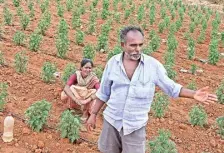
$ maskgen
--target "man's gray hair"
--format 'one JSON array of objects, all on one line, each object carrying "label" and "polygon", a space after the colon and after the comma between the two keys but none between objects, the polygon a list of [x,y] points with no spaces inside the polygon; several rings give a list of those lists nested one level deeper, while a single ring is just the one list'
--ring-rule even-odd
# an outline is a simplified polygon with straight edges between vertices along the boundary
[{"label": "man's gray hair", "polygon": [[139,31],[142,35],[144,38],[144,34],[141,28],[137,26],[127,26],[123,28],[122,28],[120,32],[120,40],[121,42],[125,42],[126,36],[129,31]]}]

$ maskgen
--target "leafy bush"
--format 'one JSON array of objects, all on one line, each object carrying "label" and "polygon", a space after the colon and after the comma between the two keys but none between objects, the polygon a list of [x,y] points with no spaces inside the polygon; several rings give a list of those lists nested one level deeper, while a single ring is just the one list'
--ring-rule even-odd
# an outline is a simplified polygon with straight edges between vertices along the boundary
[{"label": "leafy bush", "polygon": [[32,129],[33,130],[37,132],[40,132],[42,129],[44,125],[45,124],[46,124],[48,116],[49,116],[49,112],[51,108],[51,103],[49,103],[49,102],[45,100],[40,100],[42,101],[38,101],[33,104],[25,111],[25,115],[28,120],[27,123]]},{"label": "leafy bush", "polygon": [[164,66],[167,72],[167,74],[169,78],[174,80],[177,74],[175,70],[173,69],[171,65],[166,65]]},{"label": "leafy bush", "polygon": [[192,90],[196,90],[197,88],[195,80],[191,81],[187,86],[187,88]]},{"label": "leafy bush", "polygon": [[83,57],[86,58],[93,60],[95,56],[96,53],[94,48],[93,45],[89,44],[87,45],[83,48]]},{"label": "leafy bush", "polygon": [[164,116],[166,111],[168,108],[169,103],[168,96],[163,94],[164,93],[159,92],[161,93],[156,93],[155,96],[155,100],[152,104],[152,109],[153,113],[156,118],[160,118]]},{"label": "leafy bush", "polygon": [[14,64],[16,71],[16,72],[21,73],[22,73],[26,72],[27,68],[28,61],[28,57],[26,56],[24,51],[20,52],[19,52],[15,54],[15,59]]},{"label": "leafy bush", "polygon": [[43,37],[39,34],[37,33],[39,32],[35,31],[31,34],[29,42],[29,49],[36,52],[38,50]]},{"label": "leafy bush", "polygon": [[5,103],[6,103],[6,98],[8,94],[7,91],[7,87],[8,89],[7,83],[3,82],[1,82],[0,85],[0,112],[3,111]]},{"label": "leafy bush", "polygon": [[72,18],[72,28],[74,29],[81,26],[81,21],[80,16],[81,14],[77,11],[73,11]]},{"label": "leafy bush", "polygon": [[80,118],[77,116],[75,116],[73,115],[74,111],[67,110],[65,111],[61,114],[59,126],[59,130],[61,134],[61,137],[64,138],[68,138],[70,141],[72,143],[78,139],[79,139],[79,133],[81,126]]},{"label": "leafy bush", "polygon": [[217,98],[218,96],[218,101],[220,104],[224,104],[224,82],[223,80],[217,89],[216,92]]},{"label": "leafy bush", "polygon": [[30,19],[28,15],[24,14],[20,17],[20,23],[23,30],[25,30],[27,27],[30,21]]},{"label": "leafy bush", "polygon": [[38,24],[38,28],[43,36],[44,34],[45,36],[45,31],[47,30],[51,23],[51,16],[50,12],[46,11],[46,13],[45,11],[41,19]]},{"label": "leafy bush", "polygon": [[176,148],[176,144],[171,140],[170,139],[171,135],[170,132],[163,129],[160,129],[159,132],[159,136],[158,136],[153,140],[149,142],[150,149],[151,153],[176,153],[178,152]]},{"label": "leafy bush", "polygon": [[12,24],[12,20],[13,16],[9,9],[5,7],[4,7],[3,11],[4,17],[4,21],[7,25],[11,25]]},{"label": "leafy bush", "polygon": [[143,20],[145,11],[144,9],[144,5],[141,5],[138,10],[138,13],[137,18],[140,23],[142,20]]},{"label": "leafy bush", "polygon": [[189,38],[188,41],[188,59],[192,60],[195,55],[195,43],[193,39],[191,38]]},{"label": "leafy bush", "polygon": [[42,70],[41,77],[44,82],[49,83],[53,82],[54,80],[54,73],[55,73],[57,69],[55,65],[49,62],[45,62],[42,68]]},{"label": "leafy bush", "polygon": [[64,13],[64,9],[63,5],[58,4],[57,7],[57,13],[59,17],[63,17]]},{"label": "leafy bush", "polygon": [[203,43],[205,39],[205,30],[201,30],[200,33],[200,34],[197,40],[198,43]]},{"label": "leafy bush", "polygon": [[115,46],[113,50],[109,52],[107,56],[107,60],[108,60],[115,55],[119,54],[120,52],[121,54],[121,50],[122,51],[120,46],[116,45],[118,46]]},{"label": "leafy bush", "polygon": [[76,37],[76,44],[80,45],[83,44],[84,38],[84,32],[80,31],[82,30],[77,30],[75,37]]},{"label": "leafy bush", "polygon": [[189,121],[192,125],[196,126],[194,125],[198,125],[202,127],[207,123],[207,114],[203,108],[203,107],[199,105],[199,106],[196,105],[190,110],[189,115]]},{"label": "leafy bush", "polygon": [[41,9],[42,14],[43,13],[48,9],[49,5],[49,0],[43,0],[41,3],[40,7]]},{"label": "leafy bush", "polygon": [[13,3],[15,7],[19,7],[20,5],[20,0],[13,0]]},{"label": "leafy bush", "polygon": [[73,9],[74,5],[74,0],[66,0],[66,5],[67,11],[71,11]]},{"label": "leafy bush", "polygon": [[19,17],[23,17],[22,16],[24,13],[24,11],[22,7],[20,5],[17,9],[17,14]]},{"label": "leafy bush", "polygon": [[68,63],[65,68],[63,72],[62,78],[62,82],[65,84],[66,84],[70,76],[75,73],[76,69],[75,65],[72,63]]},{"label": "leafy bush", "polygon": [[218,40],[214,39],[212,39],[210,44],[209,47],[209,55],[208,60],[210,64],[214,65],[219,61],[219,57],[218,44]]},{"label": "leafy bush", "polygon": [[94,73],[95,73],[99,80],[101,80],[103,74],[103,70],[104,70],[102,66],[99,66],[94,69]]},{"label": "leafy bush", "polygon": [[218,132],[224,140],[224,116],[220,116],[222,117],[218,117],[216,120],[216,122],[218,126]]},{"label": "leafy bush", "polygon": [[24,33],[21,31],[16,31],[16,32],[13,37],[13,42],[17,45],[23,45],[25,40],[25,36],[26,37]]},{"label": "leafy bush", "polygon": [[2,51],[0,51],[0,65],[5,65],[5,59],[4,59]]}]

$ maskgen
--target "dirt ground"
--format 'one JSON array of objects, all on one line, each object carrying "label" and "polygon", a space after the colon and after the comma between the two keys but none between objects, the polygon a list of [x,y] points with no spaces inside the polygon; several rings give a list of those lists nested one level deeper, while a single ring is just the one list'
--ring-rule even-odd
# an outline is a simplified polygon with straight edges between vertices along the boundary
[{"label": "dirt ground", "polygon": [[[4,112],[0,114],[0,135],[3,131],[3,122],[8,112],[12,112],[23,118],[25,110],[34,102],[44,99],[52,103],[52,108],[48,122],[48,126],[56,128],[59,121],[60,114],[68,108],[68,104],[62,103],[60,99],[60,93],[64,87],[59,79],[54,84],[47,84],[42,81],[40,77],[42,64],[46,61],[55,62],[59,72],[63,71],[65,65],[71,62],[75,63],[77,69],[82,58],[82,46],[75,45],[74,36],[75,30],[71,28],[71,24],[72,12],[65,11],[64,17],[69,25],[69,39],[71,40],[68,55],[66,59],[61,59],[56,56],[55,37],[56,30],[60,19],[57,14],[56,3],[52,2],[49,8],[52,16],[51,24],[44,37],[38,52],[31,52],[28,48],[28,42],[22,46],[16,46],[12,41],[15,30],[21,30],[20,26],[19,17],[15,15],[13,20],[13,25],[9,26],[5,25],[3,38],[0,42],[0,49],[3,53],[8,65],[0,67],[0,82],[7,82],[9,95],[7,101]],[[179,153],[224,153],[224,141],[216,132],[215,119],[220,116],[224,116],[224,105],[216,103],[211,105],[202,105],[208,114],[208,124],[204,128],[191,126],[188,121],[188,113],[192,106],[198,103],[195,100],[179,98],[181,99],[170,99],[169,109],[164,118],[160,119],[153,118],[151,111],[149,114],[149,121],[147,125],[147,140],[150,140],[157,136],[158,129],[162,128],[169,129],[172,135],[171,139],[175,142]],[[14,139],[11,143],[4,143],[0,138],[0,153],[29,153],[33,152],[54,153],[95,153],[99,152],[96,144],[102,128],[102,115],[98,115],[97,128],[92,132],[81,132],[81,140],[76,144],[71,144],[68,139],[64,139],[60,138],[60,134],[57,130],[47,127],[40,133],[34,132],[19,118],[15,116]],[[224,78],[224,58],[221,58],[217,65],[212,65],[203,63],[197,60],[187,60],[187,40],[184,39],[183,35],[189,28],[190,21],[189,16],[185,15],[183,27],[175,34],[178,41],[178,47],[176,52],[176,56],[174,69],[178,72],[176,81],[185,86],[194,79],[198,88],[206,86],[210,86],[210,91],[215,92],[220,83]],[[15,54],[24,49],[29,59],[28,69],[27,73],[21,74],[16,73],[13,64]],[[208,59],[211,27],[211,18],[206,33],[206,39],[204,43],[200,44],[196,44],[196,57],[203,59]],[[129,24],[129,20],[124,20],[122,15],[122,23],[112,22],[112,28],[109,34],[109,48],[111,49],[116,45],[117,39],[117,31],[121,26]],[[99,14],[97,21],[96,35],[86,35],[84,44],[97,44],[97,37],[99,36],[101,26],[105,21],[101,19]],[[24,32],[28,35],[32,33],[37,26],[41,13],[40,7],[35,2],[35,17]],[[152,56],[164,63],[163,57],[166,50],[166,43],[161,41],[161,45],[157,52],[153,52]],[[190,69],[191,64],[196,64],[198,68],[202,69],[204,73],[198,73],[195,75],[179,72],[181,68]],[[107,53],[100,53],[98,51],[94,60],[95,66],[104,65],[106,64]],[[83,23],[82,30],[86,31],[90,12],[87,8],[86,13],[80,17]],[[154,23],[152,26],[148,23],[145,30],[146,42],[148,39],[150,30],[154,29],[158,30],[158,24]],[[16,10],[11,1],[7,1],[8,6],[13,13],[16,14]],[[167,40],[168,31],[166,29],[165,32],[159,35],[162,40]],[[191,36],[196,39],[199,34],[199,28],[197,28]],[[29,11],[25,1],[22,1],[22,6],[25,12]],[[220,26],[220,31],[224,30],[223,17]],[[159,12],[156,16],[156,21],[161,20]],[[219,51],[223,53],[224,48],[219,44]],[[0,4],[0,12],[3,12],[4,4]],[[3,13],[0,13],[0,21],[3,22]],[[102,6],[100,2],[97,6],[98,12]],[[89,6],[90,1],[86,1],[84,5]],[[158,11],[160,9],[159,5],[155,5]],[[135,1],[136,5],[142,1]]]}]

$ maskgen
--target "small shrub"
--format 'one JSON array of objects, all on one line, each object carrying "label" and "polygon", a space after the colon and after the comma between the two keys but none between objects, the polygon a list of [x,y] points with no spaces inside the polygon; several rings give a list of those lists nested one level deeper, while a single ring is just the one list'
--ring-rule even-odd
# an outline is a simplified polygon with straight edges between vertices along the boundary
[{"label": "small shrub", "polygon": [[189,121],[193,126],[198,125],[202,127],[207,123],[207,114],[203,108],[201,108],[203,107],[199,105],[199,106],[196,105],[190,110],[189,115]]},{"label": "small shrub", "polygon": [[195,54],[195,43],[193,39],[191,38],[189,38],[188,41],[188,59],[192,60],[194,58]]},{"label": "small shrub", "polygon": [[20,23],[23,30],[25,30],[29,24],[30,20],[29,16],[25,14],[23,14],[20,19]]},{"label": "small shrub", "polygon": [[22,73],[26,72],[27,68],[28,61],[28,57],[26,56],[24,51],[20,52],[19,52],[15,54],[15,58],[14,65],[17,73]]},{"label": "small shrub", "polygon": [[48,116],[49,116],[49,112],[51,108],[51,103],[49,103],[49,102],[45,100],[40,100],[42,101],[38,101],[33,104],[25,111],[25,115],[28,120],[27,123],[32,129],[34,131],[39,132],[44,128],[42,127],[46,124]]},{"label": "small shrub", "polygon": [[57,14],[59,17],[63,17],[64,13],[64,9],[63,5],[58,4],[57,9]]},{"label": "small shrub", "polygon": [[223,80],[217,89],[216,92],[217,98],[218,96],[218,101],[220,104],[224,104],[224,82]]},{"label": "small shrub", "polygon": [[23,45],[26,37],[24,33],[21,31],[16,31],[16,32],[13,37],[13,42],[17,45]]},{"label": "small shrub", "polygon": [[72,18],[72,28],[74,29],[81,26],[81,24],[80,13],[77,11],[73,11]]},{"label": "small shrub", "polygon": [[41,7],[41,12],[43,13],[48,9],[49,5],[49,0],[43,0],[45,1],[41,2],[40,9]]},{"label": "small shrub", "polygon": [[95,73],[99,80],[101,80],[103,74],[103,70],[104,70],[102,66],[99,66],[94,69],[94,73]]},{"label": "small shrub", "polygon": [[159,132],[159,136],[158,136],[153,140],[149,142],[150,149],[151,153],[176,153],[179,151],[177,151],[175,142],[174,142],[171,140],[170,139],[171,135],[170,132],[163,129],[160,129]]},{"label": "small shrub", "polygon": [[177,74],[175,70],[173,69],[171,65],[166,65],[164,66],[167,72],[168,77],[173,80],[174,80]]},{"label": "small shrub", "polygon": [[195,75],[197,70],[197,66],[194,64],[191,65],[191,70],[190,70],[192,74],[194,74]]},{"label": "small shrub", "polygon": [[19,7],[20,5],[20,0],[13,0],[13,3],[15,7]]},{"label": "small shrub", "polygon": [[76,33],[75,38],[76,36],[76,44],[80,45],[83,44],[84,38],[84,32],[83,32],[80,30],[79,29]]},{"label": "small shrub", "polygon": [[165,95],[162,93],[156,93],[155,96],[155,100],[152,104],[152,109],[153,113],[156,118],[160,118],[164,116],[167,109],[168,109],[169,101],[167,95]]},{"label": "small shrub", "polygon": [[44,34],[45,36],[45,31],[47,30],[51,23],[51,14],[47,11],[45,12],[44,13],[41,19],[38,24],[38,28],[43,36]]},{"label": "small shrub", "polygon": [[83,50],[83,57],[86,58],[93,60],[95,56],[96,52],[93,46],[94,45],[89,44],[85,46]]},{"label": "small shrub", "polygon": [[39,48],[40,44],[42,40],[42,36],[39,34],[37,34],[39,33],[35,31],[31,34],[29,42],[29,49],[36,52]]},{"label": "small shrub", "polygon": [[216,122],[218,126],[218,134],[220,134],[223,140],[224,138],[224,116],[220,116],[222,117],[218,117],[216,120]]},{"label": "small shrub", "polygon": [[66,84],[70,76],[76,72],[76,68],[74,64],[72,63],[68,63],[65,68],[63,72],[62,78],[62,82],[65,84]]},{"label": "small shrub", "polygon": [[0,65],[5,65],[5,59],[3,55],[2,51],[0,51]]},{"label": "small shrub", "polygon": [[22,7],[20,5],[17,9],[17,14],[20,18],[24,13],[24,11]]},{"label": "small shrub", "polygon": [[122,50],[121,50],[120,46],[115,46],[113,50],[109,52],[107,56],[107,60],[108,60],[115,55],[119,54],[119,52],[120,54]]},{"label": "small shrub", "polygon": [[75,116],[73,115],[74,111],[67,110],[65,111],[61,114],[60,120],[59,127],[58,127],[61,134],[61,137],[64,138],[68,138],[70,141],[72,143],[77,140],[79,139],[79,133],[81,126],[80,118],[77,116]]},{"label": "small shrub", "polygon": [[208,60],[210,64],[214,65],[219,61],[219,57],[218,44],[218,40],[212,39],[210,44],[209,47],[209,55]]},{"label": "small shrub", "polygon": [[8,94],[7,91],[8,86],[7,83],[3,82],[1,82],[0,85],[0,111],[1,113],[4,109],[4,106],[6,102],[6,98]]},{"label": "small shrub", "polygon": [[55,65],[49,62],[45,62],[42,68],[42,71],[41,76],[42,80],[46,83],[52,83],[54,80],[54,73],[55,73],[57,69]]},{"label": "small shrub", "polygon": [[193,33],[195,29],[195,23],[193,22],[191,22],[189,29],[190,32]]},{"label": "small shrub", "polygon": [[197,88],[195,80],[191,81],[187,86],[187,88],[192,90],[196,90]]},{"label": "small shrub", "polygon": [[74,5],[74,0],[66,0],[66,5],[67,11],[71,11],[73,9]]},{"label": "small shrub", "polygon": [[5,7],[4,8],[3,12],[4,16],[4,21],[7,25],[11,25],[12,24],[12,20],[13,16],[9,9]]}]

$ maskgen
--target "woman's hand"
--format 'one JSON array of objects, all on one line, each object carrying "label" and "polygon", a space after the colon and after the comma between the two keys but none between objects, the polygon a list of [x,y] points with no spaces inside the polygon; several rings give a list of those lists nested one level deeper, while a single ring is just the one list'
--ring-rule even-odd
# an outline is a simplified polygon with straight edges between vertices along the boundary
[{"label": "woman's hand", "polygon": [[203,88],[202,88],[196,91],[194,95],[194,99],[198,101],[206,104],[213,103],[216,101],[218,101],[217,96],[214,94],[209,94],[208,89],[209,87],[208,86]]},{"label": "woman's hand", "polygon": [[93,131],[91,130],[96,128],[96,116],[98,115],[94,114],[91,114],[91,115],[88,119],[86,123],[87,129],[89,131]]}]

